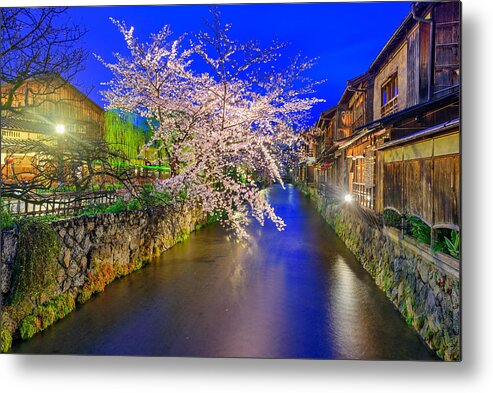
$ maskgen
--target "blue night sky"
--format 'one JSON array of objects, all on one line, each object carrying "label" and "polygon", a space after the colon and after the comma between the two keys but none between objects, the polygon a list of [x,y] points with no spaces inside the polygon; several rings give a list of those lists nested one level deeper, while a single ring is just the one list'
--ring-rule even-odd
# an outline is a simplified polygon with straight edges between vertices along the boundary
[{"label": "blue night sky", "polygon": [[[316,120],[321,112],[337,102],[346,85],[346,81],[357,76],[365,71],[410,10],[410,2],[367,3],[258,4],[242,5],[219,5],[223,21],[234,24],[231,33],[236,39],[243,40],[254,39],[265,45],[276,38],[291,44],[286,50],[288,56],[301,52],[304,56],[320,58],[315,66],[308,75],[315,80],[327,80],[324,84],[318,86],[316,96],[327,101],[318,105],[312,111],[312,123]],[[203,28],[203,19],[209,17],[208,7],[200,5],[176,6],[153,6],[73,7],[69,11],[74,22],[85,26],[89,30],[82,43],[89,51],[102,56],[107,61],[113,61],[112,52],[127,53],[123,38],[114,25],[110,22],[109,17],[125,21],[128,26],[135,26],[135,35],[145,42],[151,32],[157,32],[164,24],[169,24],[176,36],[186,33],[197,32]],[[100,83],[111,79],[111,73],[91,55],[85,71],[78,75],[75,83],[87,90],[92,88],[89,95],[92,99],[102,106],[106,104],[99,93]]]}]

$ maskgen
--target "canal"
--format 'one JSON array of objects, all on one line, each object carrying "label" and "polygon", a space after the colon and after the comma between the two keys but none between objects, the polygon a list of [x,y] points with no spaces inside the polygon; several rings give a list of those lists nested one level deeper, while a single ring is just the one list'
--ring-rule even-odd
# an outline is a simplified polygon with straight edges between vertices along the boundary
[{"label": "canal", "polygon": [[285,231],[279,233],[270,222],[263,227],[253,223],[250,228],[251,240],[248,246],[227,242],[224,230],[218,225],[209,226],[191,235],[187,241],[177,245],[141,270],[113,283],[101,294],[85,304],[65,319],[29,340],[13,346],[12,353],[44,353],[216,357],[320,358],[339,359],[435,359],[412,329],[407,326],[397,311],[350,252],[316,211],[312,203],[295,188],[288,185],[286,191],[277,186],[269,190],[268,197],[287,225]]}]

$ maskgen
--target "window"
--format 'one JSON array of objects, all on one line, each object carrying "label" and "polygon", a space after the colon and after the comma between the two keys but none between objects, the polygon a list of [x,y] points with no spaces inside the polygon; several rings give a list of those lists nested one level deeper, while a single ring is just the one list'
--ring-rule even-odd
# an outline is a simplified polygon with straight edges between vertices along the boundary
[{"label": "window", "polygon": [[381,93],[381,115],[384,116],[397,112],[398,108],[398,82],[397,73],[395,73],[382,84]]},{"label": "window", "polygon": [[365,98],[364,94],[359,94],[359,95],[354,102],[352,108],[352,128],[354,129],[363,125],[364,125],[365,121],[364,114],[364,98]]}]

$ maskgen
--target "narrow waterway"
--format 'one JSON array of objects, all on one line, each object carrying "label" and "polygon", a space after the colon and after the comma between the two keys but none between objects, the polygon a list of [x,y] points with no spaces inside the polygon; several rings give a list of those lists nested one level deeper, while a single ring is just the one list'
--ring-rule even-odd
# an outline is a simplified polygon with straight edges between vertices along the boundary
[{"label": "narrow waterway", "polygon": [[287,225],[286,231],[278,232],[270,222],[264,227],[254,224],[250,229],[252,239],[248,246],[227,242],[223,228],[215,224],[194,234],[185,242],[177,245],[143,269],[111,284],[103,293],[91,300],[65,319],[29,340],[15,344],[12,353],[46,353],[174,356],[356,359],[435,359],[374,283],[369,275],[315,210],[314,205],[294,187],[288,185],[286,191],[276,186],[269,191],[269,199]]}]

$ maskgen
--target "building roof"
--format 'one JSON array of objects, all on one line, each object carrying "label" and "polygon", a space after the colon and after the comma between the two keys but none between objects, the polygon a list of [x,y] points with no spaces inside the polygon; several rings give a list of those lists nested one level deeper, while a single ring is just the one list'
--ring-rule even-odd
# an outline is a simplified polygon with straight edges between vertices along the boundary
[{"label": "building roof", "polygon": [[321,116],[319,117],[327,119],[332,117],[333,114],[337,111],[338,107],[338,105],[335,105],[330,108],[322,112]]},{"label": "building roof", "polygon": [[347,84],[345,90],[344,90],[338,103],[338,105],[343,105],[344,103],[349,101],[350,99],[355,93],[357,89],[358,85],[366,81],[370,78],[370,74],[368,71],[354,78],[347,81]]},{"label": "building roof", "polygon": [[422,138],[438,134],[449,130],[459,126],[460,124],[460,119],[456,118],[458,119],[453,119],[440,124],[415,133],[402,138],[391,141],[384,144],[375,150],[382,150],[391,147],[399,145]]},{"label": "building roof", "polygon": [[370,66],[368,70],[372,73],[376,71],[381,65],[387,61],[389,57],[397,47],[401,45],[409,30],[416,22],[414,19],[413,12],[414,10],[415,15],[419,17],[423,16],[428,9],[431,3],[429,2],[413,2],[412,7],[413,11],[409,12],[399,26],[394,32]]},{"label": "building roof", "polygon": [[10,130],[32,132],[43,133],[47,134],[53,132],[55,127],[49,120],[41,116],[26,111],[18,113],[11,113],[3,112],[0,118],[0,128],[3,130]]},{"label": "building roof", "polygon": [[[60,81],[59,86],[55,90],[65,87],[69,88],[73,90],[87,101],[96,108],[100,113],[106,111],[97,103],[73,84],[64,78],[59,75],[45,75],[35,78],[28,79],[23,83],[27,84],[33,82],[37,82],[44,83],[44,81]],[[0,85],[1,86],[10,85],[5,83]]]}]

